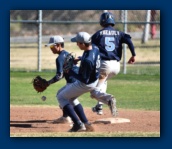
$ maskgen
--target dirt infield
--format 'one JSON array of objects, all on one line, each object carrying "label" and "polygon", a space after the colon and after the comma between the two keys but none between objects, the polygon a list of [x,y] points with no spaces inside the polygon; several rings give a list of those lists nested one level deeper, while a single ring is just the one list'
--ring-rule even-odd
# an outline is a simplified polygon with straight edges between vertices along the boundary
[{"label": "dirt infield", "polygon": [[[66,132],[71,128],[69,124],[52,124],[52,121],[60,117],[62,113],[60,109],[56,107],[46,107],[42,106],[38,107],[18,106],[11,106],[10,109],[10,134],[20,133],[24,134],[25,133],[40,133],[49,132],[47,133],[56,132]],[[119,109],[119,117],[121,118],[125,118],[130,119],[130,123],[105,124],[101,123],[94,123],[96,119],[107,118],[111,117],[111,115],[109,109],[105,108],[104,110],[104,114],[100,116],[95,113],[92,112],[90,108],[84,108],[84,109],[89,120],[89,121],[93,123],[94,130],[97,132],[160,132],[160,112],[158,111],[149,111],[131,110],[127,110]]]}]

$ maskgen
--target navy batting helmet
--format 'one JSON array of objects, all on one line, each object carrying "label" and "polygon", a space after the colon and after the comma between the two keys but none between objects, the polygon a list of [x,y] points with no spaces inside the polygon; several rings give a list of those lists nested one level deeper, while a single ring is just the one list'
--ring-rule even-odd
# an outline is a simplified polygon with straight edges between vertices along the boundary
[{"label": "navy batting helmet", "polygon": [[111,25],[114,26],[115,24],[115,20],[113,14],[109,12],[104,12],[100,17],[100,25],[104,27],[107,25]]}]

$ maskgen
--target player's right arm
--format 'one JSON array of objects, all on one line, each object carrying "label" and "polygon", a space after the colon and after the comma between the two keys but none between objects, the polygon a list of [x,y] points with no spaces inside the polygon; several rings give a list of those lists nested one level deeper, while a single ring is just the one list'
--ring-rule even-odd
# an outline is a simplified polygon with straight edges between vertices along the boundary
[{"label": "player's right arm", "polygon": [[91,40],[93,48],[95,45],[97,47],[99,40],[99,36],[97,35],[99,35],[97,31],[93,36],[92,34]]},{"label": "player's right arm", "polygon": [[63,72],[63,67],[64,59],[63,61],[60,57],[56,59],[56,74],[53,78],[48,81],[49,85],[55,83],[60,80],[64,77]]},{"label": "player's right arm", "polygon": [[48,81],[49,86],[50,85],[62,79],[63,77],[63,73],[57,73],[53,78]]}]

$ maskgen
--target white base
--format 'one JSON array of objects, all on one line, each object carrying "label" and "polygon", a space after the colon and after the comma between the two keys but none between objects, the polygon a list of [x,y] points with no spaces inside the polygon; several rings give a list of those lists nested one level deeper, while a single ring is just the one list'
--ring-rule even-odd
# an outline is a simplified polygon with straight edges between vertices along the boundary
[{"label": "white base", "polygon": [[102,118],[104,119],[99,119],[94,122],[95,123],[101,123],[108,124],[121,123],[126,123],[131,121],[129,119],[121,118]]}]

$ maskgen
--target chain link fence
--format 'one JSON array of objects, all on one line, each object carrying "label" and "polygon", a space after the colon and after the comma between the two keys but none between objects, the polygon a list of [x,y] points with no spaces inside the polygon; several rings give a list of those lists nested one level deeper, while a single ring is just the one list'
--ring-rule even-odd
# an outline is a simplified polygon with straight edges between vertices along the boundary
[{"label": "chain link fence", "polygon": [[[70,52],[74,51],[79,57],[82,53],[75,44],[70,42],[70,38],[74,36],[77,32],[81,31],[85,31],[93,35],[97,30],[101,29],[99,22],[100,15],[105,11],[103,10],[37,10],[11,10],[10,13],[10,70],[42,71],[55,69],[55,59],[58,55],[53,55],[50,49],[43,47],[48,42],[51,35],[60,35],[64,37],[65,43],[65,49]],[[129,65],[126,63],[131,55],[129,48],[124,46],[123,57],[121,61],[121,73],[144,74],[160,74],[160,11],[158,10],[107,10],[114,14],[116,23],[115,28],[118,30],[124,31],[131,35],[135,48],[137,56],[136,57],[136,63],[133,65]]]}]

